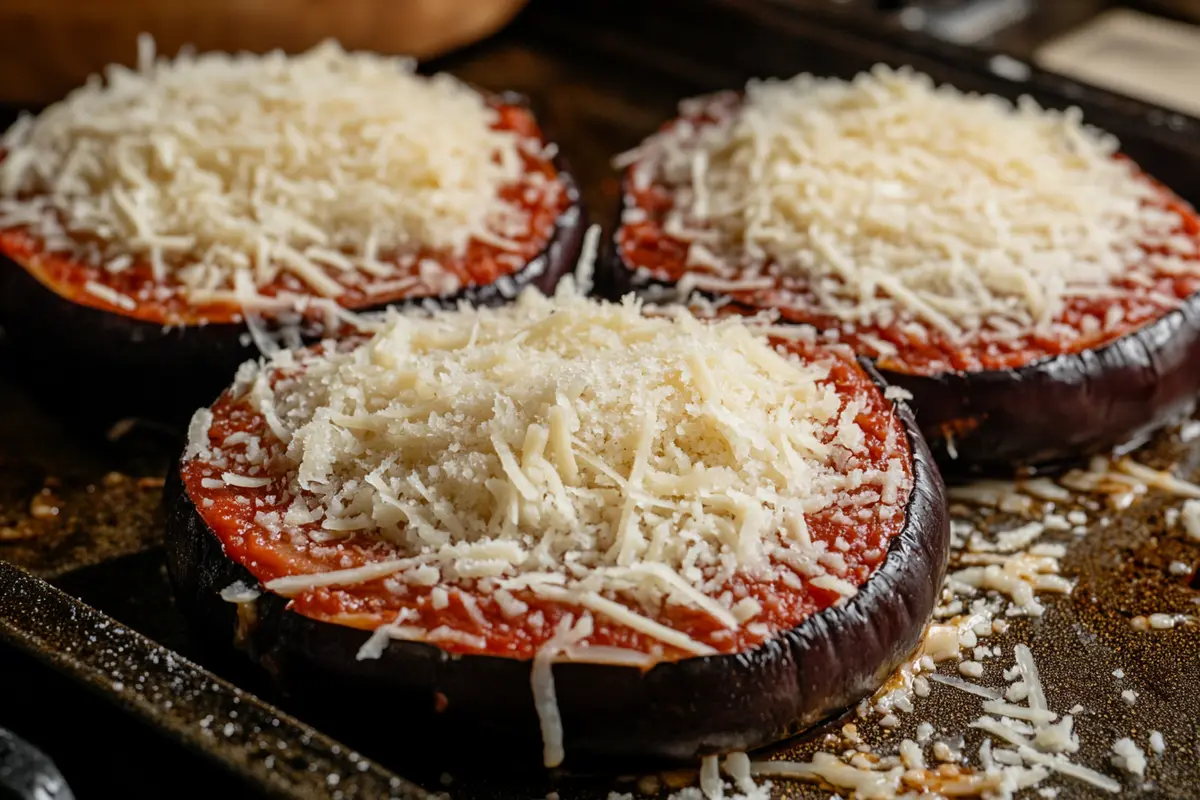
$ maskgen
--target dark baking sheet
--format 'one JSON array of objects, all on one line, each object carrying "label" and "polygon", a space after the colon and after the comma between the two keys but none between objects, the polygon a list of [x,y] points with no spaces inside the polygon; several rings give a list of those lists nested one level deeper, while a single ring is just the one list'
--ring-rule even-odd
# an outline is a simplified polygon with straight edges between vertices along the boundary
[{"label": "dark baking sheet", "polygon": [[[148,421],[118,421],[119,409],[101,414],[90,397],[104,387],[81,386],[49,403],[0,342],[0,558],[50,580],[57,589],[0,563],[0,674],[22,689],[0,705],[0,724],[18,728],[60,761],[69,781],[104,791],[120,785],[126,797],[160,797],[187,773],[190,790],[298,797],[406,797],[445,790],[455,797],[539,797],[555,789],[563,799],[598,797],[633,784],[611,777],[550,782],[542,775],[508,776],[471,767],[478,755],[446,748],[445,763],[405,755],[419,735],[397,720],[375,725],[317,732],[268,703],[288,707],[239,662],[197,646],[174,608],[161,561],[158,477],[178,451],[179,431]],[[848,76],[877,62],[908,63],[962,87],[1006,94],[1031,93],[1049,105],[1081,104],[1091,121],[1120,135],[1128,152],[1192,203],[1200,202],[1200,122],[1034,71],[1017,84],[994,73],[988,53],[962,50],[812,3],[676,0],[555,3],[535,3],[510,32],[439,64],[486,88],[524,91],[576,169],[592,214],[606,224],[616,204],[616,182],[607,161],[670,117],[679,97],[738,85],[751,75],[788,75],[802,70]],[[1114,738],[1154,727],[1164,732],[1171,750],[1153,769],[1148,797],[1193,797],[1200,791],[1200,636],[1193,626],[1155,635],[1137,634],[1127,623],[1132,614],[1195,609],[1189,576],[1167,576],[1169,560],[1198,561],[1197,549],[1163,533],[1163,498],[1151,497],[1073,544],[1063,568],[1080,581],[1071,600],[1050,598],[1046,617],[1018,623],[1000,644],[1026,640],[1039,657],[1052,707],[1088,706],[1080,722],[1083,763],[1100,766]],[[921,703],[922,715],[957,731],[979,712],[976,705],[947,689]],[[1200,457],[1168,433],[1141,457],[1155,464],[1182,461],[1189,475]],[[115,776],[151,774],[147,759],[176,773],[164,783]],[[826,789],[782,783],[777,791],[790,796],[828,797]],[[1092,796],[1088,788],[1063,780],[1061,798]],[[1120,688],[1136,689],[1142,697],[1133,709],[1120,701]],[[59,378],[71,365],[42,364],[33,369]],[[909,716],[887,742],[909,734],[917,720]],[[811,740],[789,747],[799,757],[813,751]],[[1119,666],[1128,676],[1118,687],[1110,673]],[[69,721],[58,710],[65,702],[73,711]]]}]

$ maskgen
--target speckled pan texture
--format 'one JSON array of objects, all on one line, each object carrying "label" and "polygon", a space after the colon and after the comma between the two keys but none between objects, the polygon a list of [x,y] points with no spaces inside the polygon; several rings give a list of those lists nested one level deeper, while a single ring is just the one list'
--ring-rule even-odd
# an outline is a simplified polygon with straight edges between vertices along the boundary
[{"label": "speckled pan texture", "polygon": [[[71,727],[99,731],[137,728],[166,743],[155,748],[157,766],[175,775],[164,789],[129,796],[180,796],[206,772],[229,772],[234,794],[301,798],[410,797],[445,791],[455,798],[606,798],[611,790],[638,793],[638,777],[510,775],[488,764],[488,752],[422,751],[419,734],[393,718],[311,728],[286,712],[292,706],[241,665],[193,640],[172,602],[161,549],[161,478],[179,449],[181,431],[145,419],[132,420],[102,402],[105,386],[89,383],[49,398],[13,366],[12,354],[0,338],[0,561],[0,646],[0,674],[25,661],[19,701],[0,704],[0,727],[20,708],[54,708],[55,698],[37,694],[55,673],[104,701],[80,705]],[[535,4],[512,31],[444,65],[487,89],[522,91],[571,162],[595,219],[617,207],[615,175],[608,156],[632,146],[674,113],[675,100],[709,90],[736,87],[752,74],[789,74],[804,70],[848,76],[878,61],[909,63],[963,87],[1014,95],[1028,90],[1054,106],[1077,101],[1093,122],[1120,135],[1125,151],[1192,203],[1200,202],[1200,123],[1036,73],[1025,84],[1013,84],[987,71],[988,58],[833,17],[814,18],[765,3],[716,1],[666,0],[649,6],[629,1]],[[1040,591],[1041,617],[1012,616],[1006,631],[979,641],[1000,655],[981,654],[978,685],[1003,688],[1016,643],[1028,644],[1040,669],[1051,710],[1074,713],[1080,748],[1071,760],[1105,773],[1135,797],[1188,798],[1200,795],[1200,627],[1188,619],[1170,629],[1136,630],[1133,619],[1155,613],[1200,615],[1200,541],[1189,539],[1177,516],[1184,499],[1152,489],[1142,494],[1056,493],[1054,513],[1072,519],[1064,530],[1043,531],[1035,546],[1066,546],[1058,567],[1070,592]],[[922,720],[936,726],[922,750],[931,769],[940,753],[964,758],[930,781],[946,783],[975,765],[983,733],[967,725],[981,714],[982,699],[935,681],[927,697],[911,697],[912,713],[895,709],[895,727],[881,726],[879,713],[849,714],[763,758],[809,759],[818,749],[839,754],[859,743],[844,739],[848,721],[879,753],[894,753],[902,738],[916,739]],[[1026,494],[1024,504],[999,509],[964,504],[953,509],[959,543],[951,557],[951,572],[973,568],[996,553],[972,548],[968,524],[985,540],[1046,516],[1046,500]],[[1133,455],[1139,463],[1200,480],[1200,424],[1169,428]],[[1139,781],[1110,766],[1110,745],[1126,735],[1148,752],[1147,776]],[[1089,798],[1104,793],[1067,777],[1050,777],[1037,788],[1058,788],[1058,798]],[[777,780],[771,793],[778,797],[828,798],[832,788]],[[644,790],[684,785],[695,777],[676,773],[639,781]],[[1162,732],[1166,751],[1154,755],[1147,746],[1150,730]],[[44,363],[68,387],[72,364]],[[937,666],[943,677],[965,677],[953,660]],[[35,742],[59,760],[51,737]],[[154,376],[147,376],[144,392],[155,396]],[[64,768],[70,781],[93,777]]]}]

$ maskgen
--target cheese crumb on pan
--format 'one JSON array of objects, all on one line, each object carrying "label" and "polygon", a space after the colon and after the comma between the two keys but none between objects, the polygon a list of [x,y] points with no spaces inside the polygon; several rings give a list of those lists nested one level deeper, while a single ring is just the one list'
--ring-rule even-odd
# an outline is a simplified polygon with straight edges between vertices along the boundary
[{"label": "cheese crumb on pan", "polygon": [[1200,500],[1194,499],[1189,499],[1184,502],[1180,516],[1183,523],[1184,530],[1188,538],[1195,541],[1200,541]]},{"label": "cheese crumb on pan", "polygon": [[[362,531],[391,543],[400,559],[337,571],[283,577],[266,583],[269,590],[290,596],[320,586],[348,585],[425,568],[445,585],[465,582],[498,594],[511,609],[517,592],[580,608],[690,654],[707,655],[714,649],[659,621],[659,609],[668,604],[695,609],[728,631],[753,622],[762,605],[727,591],[735,575],[763,581],[803,579],[844,596],[855,594],[857,576],[825,542],[809,535],[806,519],[903,515],[912,481],[902,449],[884,469],[870,466],[869,441],[857,418],[865,403],[859,394],[842,395],[830,379],[830,357],[807,361],[781,348],[738,318],[704,324],[682,309],[669,316],[646,316],[635,302],[599,303],[566,291],[551,299],[529,291],[511,307],[390,316],[373,338],[320,351],[283,352],[240,373],[235,388],[282,442],[286,495],[296,498],[284,519],[320,524],[322,532]],[[195,422],[188,453],[206,459],[209,418]],[[225,483],[259,485],[258,477],[225,472]]]},{"label": "cheese crumb on pan", "polygon": [[[1154,488],[1177,499],[1195,497],[1197,485],[1169,471],[1158,471],[1125,457],[1095,458],[1086,470],[1076,470],[1056,479],[987,480],[952,488],[951,569],[945,581],[942,599],[917,655],[895,673],[873,697],[859,703],[857,724],[844,725],[840,734],[808,739],[823,751],[807,760],[755,762],[754,773],[832,785],[847,797],[897,798],[925,794],[1009,799],[1037,795],[1050,798],[1082,787],[1043,785],[1057,779],[1082,782],[1084,794],[1119,793],[1153,786],[1143,782],[1168,747],[1162,732],[1133,726],[1105,751],[1087,748],[1077,728],[1096,723],[1095,713],[1076,702],[1064,713],[1054,711],[1053,695],[1069,691],[1069,685],[1045,684],[1031,646],[1019,642],[1012,648],[1013,662],[1002,674],[1007,686],[995,681],[1000,670],[991,670],[989,686],[935,671],[943,662],[960,667],[1002,656],[1008,647],[989,646],[986,640],[998,634],[1025,638],[1030,630],[1019,622],[1010,625],[1002,618],[1062,613],[1063,604],[1040,604],[1037,598],[1044,593],[1070,593],[1073,584],[1056,575],[1069,548],[1063,543],[1080,535],[1089,516],[1070,505],[1082,502],[1096,509],[1099,505],[1073,491],[1124,495],[1135,487],[1139,496]],[[982,713],[967,726],[984,737],[975,760],[941,740],[932,742],[933,755],[953,768],[949,774],[924,768],[925,748],[939,729],[948,741],[965,740],[958,717],[938,716],[921,719],[935,710],[920,703],[941,685],[962,693],[954,705],[977,704]],[[899,719],[898,713],[915,715],[915,740],[888,741],[889,727]],[[1181,615],[1159,614],[1132,618],[1138,630],[1152,630],[1154,617],[1162,627],[1192,620]],[[965,564],[997,566],[1012,582],[973,580],[984,576]],[[996,511],[1024,521],[1015,528],[996,524]],[[1120,696],[1137,709],[1138,693],[1126,688]],[[986,512],[971,514],[962,502],[988,508]],[[1104,527],[1109,520],[1097,512],[1091,523]],[[1125,681],[1127,672],[1117,667],[1111,676]],[[1167,514],[1166,530],[1180,523]],[[694,797],[685,790],[671,800]],[[1087,761],[1109,773],[1084,766]]]},{"label": "cheese crumb on pan", "polygon": [[451,76],[418,77],[410,60],[346,51],[329,42],[298,56],[208,53],[156,60],[148,39],[137,71],[115,65],[35,117],[24,117],[0,139],[0,223],[28,226],[50,251],[66,251],[119,273],[135,258],[149,263],[158,282],[181,283],[194,301],[244,300],[285,272],[317,296],[336,297],[355,283],[386,277],[396,270],[387,260],[400,252],[462,252],[473,238],[502,247],[527,224],[525,210],[501,199],[500,190],[523,176],[522,142],[516,132],[496,130],[497,113],[480,94]]},{"label": "cheese crumb on pan", "polygon": [[913,321],[954,341],[985,328],[1008,339],[1024,330],[1051,331],[1070,298],[1111,291],[1112,282],[1137,265],[1163,275],[1196,270],[1196,240],[1181,233],[1183,222],[1132,162],[1117,155],[1117,139],[1081,123],[1079,110],[1047,111],[1026,97],[1014,105],[998,97],[965,93],[907,69],[894,70],[881,65],[849,82],[803,75],[787,80],[750,81],[742,97],[726,94],[691,102],[681,118],[618,163],[633,163],[630,179],[634,187],[664,186],[672,203],[663,231],[688,244],[687,258],[699,281],[731,282],[743,290],[784,278],[779,304],[798,293],[810,295],[817,308],[851,325],[889,326]]},{"label": "cheese crumb on pan", "polygon": [[1147,764],[1144,752],[1133,740],[1127,737],[1123,737],[1115,742],[1112,747],[1113,755],[1111,759],[1114,765],[1123,770],[1139,777],[1144,777]]}]

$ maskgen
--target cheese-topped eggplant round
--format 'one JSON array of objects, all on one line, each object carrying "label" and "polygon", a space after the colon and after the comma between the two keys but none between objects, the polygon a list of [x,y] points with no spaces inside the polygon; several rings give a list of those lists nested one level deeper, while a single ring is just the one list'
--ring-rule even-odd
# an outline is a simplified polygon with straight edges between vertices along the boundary
[{"label": "cheese-topped eggplant round", "polygon": [[551,300],[529,290],[515,305],[392,316],[370,339],[278,354],[243,368],[231,389],[194,417],[187,449],[168,483],[168,562],[180,601],[196,620],[239,642],[303,702],[333,707],[342,716],[396,712],[399,719],[449,723],[456,745],[472,735],[537,753],[541,736],[546,765],[618,758],[684,758],[766,744],[859,700],[911,653],[932,610],[945,567],[948,527],[941,482],[905,405],[891,401],[848,350],[782,337],[740,317],[702,323],[682,309],[648,316],[634,301],[610,305],[563,292]]},{"label": "cheese-topped eggplant round", "polygon": [[145,48],[138,71],[116,66],[39,114],[22,118],[0,139],[0,317],[9,333],[40,356],[57,347],[111,365],[214,371],[225,385],[239,363],[254,354],[251,339],[280,326],[302,335],[336,332],[346,322],[345,309],[358,311],[431,300],[444,304],[512,299],[526,283],[551,288],[578,256],[583,226],[577,188],[520,98],[484,95],[447,75],[420,77],[408,60],[357,53],[327,44],[302,55],[183,55],[159,61]]},{"label": "cheese-topped eggplant round", "polygon": [[617,292],[660,284],[687,286],[780,314],[785,321],[810,324],[873,360],[886,378],[912,392],[919,421],[931,444],[952,466],[984,469],[1046,464],[1137,441],[1191,404],[1200,386],[1200,372],[1192,366],[1200,355],[1200,224],[1190,206],[1119,153],[1115,138],[1082,124],[1077,111],[1046,111],[1025,97],[1015,106],[997,97],[965,94],[908,71],[880,67],[849,82],[803,75],[788,81],[751,82],[744,91],[684,102],[681,115],[626,158],[622,214],[607,278]]}]

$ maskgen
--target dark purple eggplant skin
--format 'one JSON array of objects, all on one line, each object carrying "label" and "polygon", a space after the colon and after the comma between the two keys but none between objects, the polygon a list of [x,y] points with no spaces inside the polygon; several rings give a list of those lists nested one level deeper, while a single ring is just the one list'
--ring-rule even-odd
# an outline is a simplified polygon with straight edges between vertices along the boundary
[{"label": "dark purple eggplant skin", "polygon": [[[1041,359],[1017,368],[918,375],[876,365],[886,381],[910,392],[919,425],[944,473],[950,477],[976,474],[1011,475],[1015,470],[1052,471],[1095,454],[1130,449],[1146,441],[1153,432],[1193,410],[1200,387],[1200,294],[1187,298],[1179,308],[1100,347]],[[598,266],[597,289],[610,298],[633,292],[648,296],[672,288],[670,283],[634,271],[621,255],[618,228]]]},{"label": "dark purple eggplant skin", "polygon": [[[228,384],[240,363],[259,355],[244,323],[214,323],[167,327],[77,303],[49,288],[15,261],[0,252],[0,323],[12,348],[33,371],[42,363],[60,364],[72,377],[63,387],[49,386],[53,391],[78,391],[79,382],[96,383],[109,393],[126,386],[143,397],[120,396],[130,411],[153,414],[178,405],[189,414],[198,404],[210,402]],[[553,159],[569,201],[567,209],[559,216],[545,249],[509,278],[515,291],[531,285],[549,293],[576,265],[587,223],[579,188],[564,159]],[[412,298],[353,310],[364,312],[429,305],[448,309],[463,301],[484,305],[501,305],[510,299],[497,284],[469,286],[449,296]],[[305,336],[307,344],[318,340],[320,335]],[[148,384],[155,387],[146,397]]]},{"label": "dark purple eggplant skin", "polygon": [[[553,675],[563,723],[567,770],[693,762],[698,755],[748,750],[776,742],[850,706],[876,689],[917,647],[940,592],[948,557],[949,526],[942,480],[907,405],[897,403],[913,456],[914,483],[902,531],[893,539],[883,562],[854,596],[807,619],[798,626],[746,652],[661,663],[645,672],[634,668],[574,663],[554,664]],[[254,602],[254,623],[248,636],[239,636],[236,607],[219,599],[219,591],[235,582],[259,586],[246,569],[230,559],[182,486],[177,464],[168,478],[165,492],[167,564],[178,602],[191,621],[220,647],[236,646],[271,674],[280,689],[316,719],[362,734],[362,726],[397,725],[422,732],[421,738],[435,750],[502,755],[509,767],[537,768],[541,755],[541,737],[530,684],[531,661],[501,657],[451,654],[424,643],[392,641],[379,659],[358,661],[356,655],[368,632],[314,620],[287,609],[287,600],[264,590]]]},{"label": "dark purple eggplant skin", "polygon": [[1002,473],[1017,465],[1050,470],[1090,455],[1130,449],[1146,441],[1156,430],[1190,413],[1200,390],[1200,295],[1192,295],[1177,308],[1150,323],[1095,349],[1049,357],[1015,369],[921,376],[881,368],[886,380],[911,392],[920,423],[947,473]]}]

